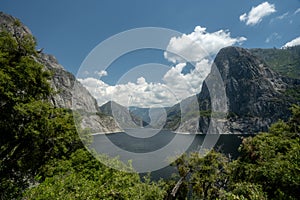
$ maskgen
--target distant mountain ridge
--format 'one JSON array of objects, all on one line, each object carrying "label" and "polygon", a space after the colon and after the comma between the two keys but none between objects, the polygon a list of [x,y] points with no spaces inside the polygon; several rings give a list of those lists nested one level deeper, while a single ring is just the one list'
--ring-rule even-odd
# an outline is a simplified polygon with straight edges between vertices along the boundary
[{"label": "distant mountain ridge", "polygon": [[148,123],[149,124],[151,120],[149,116],[149,112],[150,108],[142,108],[135,106],[129,106],[128,108],[130,112],[136,116],[137,116],[143,120],[143,121]]},{"label": "distant mountain ridge", "polygon": [[101,112],[109,116],[113,117],[116,122],[122,129],[127,129],[138,128],[143,127],[149,125],[140,118],[139,117],[132,114],[127,107],[125,107],[113,101],[108,101],[108,102],[104,104],[100,107],[99,108]]},{"label": "distant mountain ridge", "polygon": [[161,107],[151,108],[142,108],[134,106],[130,106],[129,109],[130,113],[135,116],[141,118],[145,123],[154,128],[162,128],[162,127],[165,122],[167,116],[167,112],[170,108],[171,107],[167,107],[159,108]]},{"label": "distant mountain ridge", "polygon": [[168,107],[164,108],[142,108],[134,106],[125,107],[113,101],[110,101],[104,104],[99,108],[101,112],[105,114],[113,117],[122,128],[142,128],[161,129],[163,128],[166,120],[167,114],[166,110],[170,109]]}]

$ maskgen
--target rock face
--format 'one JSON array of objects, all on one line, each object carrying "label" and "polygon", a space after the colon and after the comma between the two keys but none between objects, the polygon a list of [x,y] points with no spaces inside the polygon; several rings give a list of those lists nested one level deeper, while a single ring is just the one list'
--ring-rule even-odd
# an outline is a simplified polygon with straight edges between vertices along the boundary
[{"label": "rock face", "polygon": [[[267,130],[271,124],[281,119],[286,120],[291,114],[289,109],[292,103],[300,103],[297,99],[287,95],[286,91],[300,86],[300,81],[294,79],[283,77],[271,70],[269,66],[260,58],[254,55],[249,51],[245,49],[237,47],[228,47],[220,50],[215,59],[211,72],[206,79],[203,85],[201,92],[197,95],[200,109],[199,128],[200,132],[206,133],[210,123],[217,123],[221,121],[224,125],[222,129],[217,131],[219,133],[237,133],[252,134]],[[211,97],[216,90],[216,84],[213,79],[219,74],[223,81],[226,94],[226,99],[227,113],[211,113],[212,104],[219,104],[218,97],[212,101]],[[211,121],[212,118],[217,119]]]},{"label": "rock face", "polygon": [[109,116],[105,116],[98,113],[99,111],[97,103],[95,99],[81,83],[77,81],[74,75],[64,69],[57,61],[54,56],[45,54],[41,54],[37,59],[37,61],[44,65],[47,69],[51,71],[53,74],[51,81],[51,85],[53,89],[58,92],[53,96],[51,96],[50,100],[53,105],[57,107],[69,108],[70,109],[80,111],[82,119],[82,123],[81,124],[82,128],[86,128],[90,129],[94,133],[99,132],[104,133],[121,132],[121,130],[115,122],[113,118]]},{"label": "rock face", "polygon": [[128,108],[121,105],[113,101],[109,101],[100,107],[100,111],[105,114],[114,118],[115,120],[122,129],[134,129],[146,126],[147,124],[140,118],[132,114]]},{"label": "rock face", "polygon": [[[45,66],[45,69],[51,71],[53,75],[50,81],[51,87],[55,90],[55,95],[50,97],[50,102],[56,107],[68,108],[73,110],[80,111],[82,118],[81,128],[89,128],[93,132],[103,132],[101,133],[119,132],[121,131],[117,125],[112,117],[100,115],[97,113],[99,112],[97,102],[87,90],[79,81],[77,81],[74,75],[64,69],[58,62],[54,56],[46,54],[40,52],[33,58],[37,59],[35,60]],[[0,11],[0,31],[5,30],[11,32],[13,36],[18,35],[20,38],[21,36],[31,34],[30,30],[25,26],[23,25],[15,18]],[[17,27],[15,23],[19,23]]]},{"label": "rock face", "polygon": [[159,108],[161,107],[146,108],[142,108],[134,106],[132,106],[128,108],[132,116],[136,116],[135,117],[140,119],[144,121],[143,126],[145,127],[149,127],[157,129],[162,129],[166,122],[166,119],[167,115],[166,111],[170,109],[169,107]]},{"label": "rock face", "polygon": [[[0,11],[0,31],[5,30],[12,33],[15,36],[20,36],[30,34],[31,36],[31,31],[25,26],[21,24],[19,20],[10,15],[4,13]],[[20,26],[15,26],[16,24],[20,24]]]},{"label": "rock face", "polygon": [[198,133],[199,131],[199,107],[198,100],[196,96],[192,96],[185,99],[180,102],[167,110],[167,117],[164,128],[168,130],[171,130],[178,133]]},{"label": "rock face", "polygon": [[41,53],[36,60],[45,66],[47,70],[51,71],[53,74],[51,82],[51,87],[58,93],[51,97],[51,101],[54,106],[68,108],[76,110],[85,110],[86,112],[97,113],[97,105],[96,101],[89,93],[81,84],[80,82],[75,79],[74,75],[68,72],[59,64],[54,56]]}]

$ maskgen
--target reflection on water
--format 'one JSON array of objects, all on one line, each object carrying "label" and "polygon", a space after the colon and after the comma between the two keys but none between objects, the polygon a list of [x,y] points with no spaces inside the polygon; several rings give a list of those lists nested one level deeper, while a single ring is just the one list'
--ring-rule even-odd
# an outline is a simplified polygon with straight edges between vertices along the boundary
[{"label": "reflection on water", "polygon": [[[144,165],[148,165],[155,164],[156,157],[150,162],[148,156],[139,156],[151,152],[160,152],[157,156],[157,160],[162,159],[167,163],[170,156],[177,155],[180,153],[185,152],[199,151],[203,142],[204,138],[213,140],[213,137],[219,137],[215,147],[217,149],[223,153],[229,155],[235,159],[238,155],[238,148],[242,140],[241,136],[246,137],[250,135],[205,135],[183,134],[177,134],[173,132],[164,130],[165,131],[157,131],[156,134],[150,134],[156,130],[139,129],[139,131],[135,130],[126,130],[127,133],[117,133],[102,135],[94,135],[93,142],[90,148],[94,148],[98,153],[102,153],[114,157],[119,156],[123,162],[127,162],[127,160],[132,160],[133,167],[139,171],[139,169],[145,167]],[[152,179],[169,178],[172,173],[176,172],[175,168],[166,164],[164,168],[151,172]],[[138,156],[129,156],[123,152],[131,152]],[[171,147],[165,151],[166,146]],[[151,136],[147,138],[147,132]]]}]

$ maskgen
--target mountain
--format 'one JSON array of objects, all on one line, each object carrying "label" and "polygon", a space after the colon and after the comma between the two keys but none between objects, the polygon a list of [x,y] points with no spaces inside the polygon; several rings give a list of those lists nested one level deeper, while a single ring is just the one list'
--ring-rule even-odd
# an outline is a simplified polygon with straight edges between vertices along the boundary
[{"label": "mountain", "polygon": [[130,106],[129,108],[128,106],[129,111],[136,116],[137,116],[143,120],[145,122],[150,123],[151,119],[150,120],[149,112],[150,108],[142,108],[134,106]]},{"label": "mountain", "polygon": [[167,115],[167,111],[171,108],[167,107],[161,108],[142,108],[134,106],[130,106],[129,109],[131,115],[135,116],[143,120],[148,126],[153,128],[160,129],[164,126]]},{"label": "mountain", "polygon": [[293,78],[300,79],[300,45],[296,46],[290,47],[283,49],[275,49],[277,48],[269,49],[258,49],[260,48],[253,49],[248,50],[255,55],[261,58],[275,71],[284,76],[285,76]]},{"label": "mountain", "polygon": [[198,100],[196,96],[192,96],[187,98],[176,104],[172,107],[167,110],[167,117],[164,129],[170,130],[181,133],[198,133],[199,131],[199,104]]},{"label": "mountain", "polygon": [[[45,68],[45,70],[49,70],[53,75],[50,81],[51,86],[56,92],[56,94],[50,97],[50,101],[55,107],[59,107],[71,109],[80,112],[82,118],[81,127],[84,128],[89,128],[93,132],[100,132],[104,133],[117,132],[121,131],[117,125],[114,121],[112,117],[106,116],[99,114],[98,106],[96,101],[83,85],[78,81],[76,79],[74,75],[64,69],[58,62],[54,56],[43,53],[39,49],[36,56],[34,57],[36,61],[42,64]],[[22,37],[26,35],[32,35],[30,30],[25,26],[17,19],[13,17],[2,12],[0,12],[0,31],[6,31],[11,32],[13,36],[18,37]]]},{"label": "mountain", "polygon": [[[300,99],[297,95],[300,88],[300,80],[281,76],[279,73],[273,71],[267,63],[262,57],[255,54],[252,51],[237,47],[228,47],[220,50],[215,59],[210,73],[203,83],[202,90],[197,96],[199,107],[198,115],[199,121],[199,132],[206,133],[209,129],[211,123],[218,128],[214,132],[223,133],[257,133],[261,131],[266,131],[272,123],[280,119],[287,120],[291,113],[289,109],[293,103],[300,103]],[[178,108],[178,105],[175,105],[168,114],[168,122],[179,122],[167,127],[174,130],[178,130],[181,112]],[[212,105],[215,108],[221,107],[224,102],[223,107],[228,109],[226,113],[212,113]],[[227,96],[223,103],[218,96],[223,87]],[[220,75],[224,84],[221,88],[216,79]],[[195,124],[191,123],[190,125],[186,125],[186,131]]]},{"label": "mountain", "polygon": [[129,109],[113,101],[110,101],[106,103],[99,108],[101,112],[109,116],[113,117],[118,124],[122,129],[129,129],[143,127],[149,125],[140,118],[131,113]]}]

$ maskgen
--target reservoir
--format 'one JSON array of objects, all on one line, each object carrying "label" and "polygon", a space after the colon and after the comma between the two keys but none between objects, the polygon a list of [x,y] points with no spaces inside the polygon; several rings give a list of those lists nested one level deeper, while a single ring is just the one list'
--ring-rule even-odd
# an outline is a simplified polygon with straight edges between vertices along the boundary
[{"label": "reservoir", "polygon": [[171,177],[172,173],[176,173],[176,168],[169,165],[170,159],[185,152],[188,153],[203,150],[203,146],[209,146],[209,149],[214,149],[229,156],[233,159],[237,158],[239,154],[238,149],[242,141],[242,137],[248,137],[251,135],[223,134],[218,135],[214,134],[207,135],[201,134],[186,134],[176,133],[166,130],[152,130],[141,128],[140,129],[128,130],[125,132],[106,134],[97,134],[93,135],[93,141],[90,147],[100,154],[105,154],[111,157],[119,157],[120,160],[125,163],[131,159],[133,168],[142,175],[151,172],[151,177],[153,180],[157,180],[161,178],[166,179]]}]

